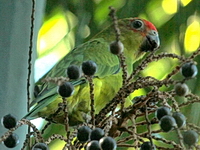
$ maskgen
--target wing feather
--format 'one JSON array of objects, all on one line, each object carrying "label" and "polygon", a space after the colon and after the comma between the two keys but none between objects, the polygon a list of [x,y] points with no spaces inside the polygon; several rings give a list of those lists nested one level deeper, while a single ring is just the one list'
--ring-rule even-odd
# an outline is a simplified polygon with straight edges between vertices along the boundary
[{"label": "wing feather", "polygon": [[65,76],[65,72],[68,66],[72,65],[72,64],[76,65],[81,66],[82,62],[89,60],[91,60],[95,62],[97,64],[98,68],[97,73],[94,75],[97,76],[100,78],[103,77],[110,75],[114,73],[118,70],[119,66],[119,61],[117,57],[109,52],[109,44],[102,38],[98,38],[100,39],[95,39],[87,42],[77,47],[70,52],[58,63],[51,69],[51,71],[46,74],[45,77],[56,77]]}]

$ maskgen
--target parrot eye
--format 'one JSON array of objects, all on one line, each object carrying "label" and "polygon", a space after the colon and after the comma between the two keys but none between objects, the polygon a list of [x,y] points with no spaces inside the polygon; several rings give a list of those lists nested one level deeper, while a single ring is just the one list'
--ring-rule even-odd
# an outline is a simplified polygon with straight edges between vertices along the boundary
[{"label": "parrot eye", "polygon": [[143,22],[140,20],[136,20],[132,21],[131,25],[134,29],[139,30],[143,27]]}]

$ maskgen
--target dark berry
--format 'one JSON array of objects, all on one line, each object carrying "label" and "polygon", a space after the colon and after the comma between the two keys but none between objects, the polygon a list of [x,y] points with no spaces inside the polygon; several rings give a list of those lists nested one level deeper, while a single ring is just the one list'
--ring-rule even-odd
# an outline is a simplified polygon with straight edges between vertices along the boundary
[{"label": "dark berry", "polygon": [[68,77],[71,79],[75,79],[75,80],[79,78],[80,78],[81,74],[80,67],[79,67],[76,65],[72,65],[68,67],[66,72]]},{"label": "dark berry", "polygon": [[163,116],[160,120],[160,125],[161,129],[165,132],[169,132],[169,131],[173,130],[176,125],[176,121],[175,120],[172,116],[168,115]]},{"label": "dark berry", "polygon": [[198,142],[198,134],[193,130],[189,130],[183,133],[183,139],[184,143],[190,146],[193,145]]},{"label": "dark berry", "polygon": [[170,113],[170,108],[165,106],[161,106],[163,107],[159,107],[156,111],[156,116],[159,121],[163,116],[168,115],[170,115],[171,111]]},{"label": "dark berry", "polygon": [[184,66],[181,67],[181,71],[182,75],[186,78],[192,78],[196,76],[198,72],[197,66],[191,62],[188,62],[182,65]]},{"label": "dark berry", "polygon": [[186,118],[185,117],[182,113],[178,112],[174,112],[172,115],[172,118],[173,116],[176,121],[176,125],[177,123],[178,128],[180,128],[184,126],[186,122]]},{"label": "dark berry", "polygon": [[58,87],[58,93],[63,97],[69,97],[73,94],[74,88],[74,87],[70,82],[66,82],[64,83]]},{"label": "dark berry", "polygon": [[184,96],[188,94],[189,90],[188,86],[184,83],[177,83],[174,88],[177,95],[180,96]]},{"label": "dark berry", "polygon": [[87,126],[82,126],[78,128],[78,130],[77,137],[80,142],[84,142],[88,141],[92,130]]},{"label": "dark berry", "polygon": [[36,143],[32,148],[32,150],[49,150],[48,146],[44,143]]},{"label": "dark berry", "polygon": [[100,147],[99,142],[95,140],[91,141],[87,144],[86,150],[101,150]]},{"label": "dark berry", "polygon": [[117,146],[116,142],[112,137],[106,136],[108,137],[104,137],[100,139],[99,143],[102,150],[115,150]]},{"label": "dark berry", "polygon": [[97,69],[97,67],[96,63],[90,60],[88,61],[86,61],[82,63],[82,70],[84,74],[88,76],[92,76],[96,73]]},{"label": "dark berry", "polygon": [[17,147],[17,145],[19,142],[19,138],[17,134],[13,133],[4,141],[4,145],[9,148],[14,148],[16,145]]},{"label": "dark berry", "polygon": [[17,124],[17,120],[16,117],[10,114],[6,115],[2,118],[2,120],[1,121],[3,126],[8,129],[14,128]]},{"label": "dark berry", "polygon": [[120,41],[112,41],[114,42],[110,43],[110,52],[113,54],[117,55],[123,52],[124,48],[124,46],[122,42]]},{"label": "dark berry", "polygon": [[103,130],[100,128],[96,128],[92,130],[90,137],[91,140],[99,140],[105,135],[104,130]]},{"label": "dark berry", "polygon": [[152,142],[145,142],[141,145],[140,150],[155,150],[155,146],[150,143]]},{"label": "dark berry", "polygon": [[96,73],[97,69],[97,64],[91,60],[87,60],[89,61],[84,61],[82,64],[82,70],[84,74],[88,76],[92,76]]}]

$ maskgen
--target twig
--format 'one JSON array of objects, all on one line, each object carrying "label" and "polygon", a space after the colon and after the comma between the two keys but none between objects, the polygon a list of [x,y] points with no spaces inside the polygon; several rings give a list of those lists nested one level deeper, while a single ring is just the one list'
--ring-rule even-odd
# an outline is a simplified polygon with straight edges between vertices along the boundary
[{"label": "twig", "polygon": [[[31,20],[31,24],[30,35],[30,39],[29,52],[28,65],[28,69],[27,84],[27,112],[31,111],[30,110],[30,99],[31,101],[30,94],[30,80],[31,76],[32,62],[31,64],[32,58],[32,53],[33,43],[34,25],[34,21],[35,17],[34,19],[35,15],[34,17],[35,9],[35,0],[32,0],[32,5]],[[28,127],[28,133],[30,133],[30,127]],[[29,150],[31,146],[29,144]]]},{"label": "twig", "polygon": [[147,122],[147,127],[149,139],[152,147],[153,147],[153,143],[151,129],[151,123],[148,117],[148,113],[147,106],[145,106],[145,118]]},{"label": "twig", "polygon": [[90,101],[91,112],[90,110],[91,116],[91,121],[93,126],[95,126],[95,113],[94,98],[94,86],[92,77],[88,76],[86,76],[86,80],[87,79],[89,83],[90,93],[90,97],[91,103]]}]

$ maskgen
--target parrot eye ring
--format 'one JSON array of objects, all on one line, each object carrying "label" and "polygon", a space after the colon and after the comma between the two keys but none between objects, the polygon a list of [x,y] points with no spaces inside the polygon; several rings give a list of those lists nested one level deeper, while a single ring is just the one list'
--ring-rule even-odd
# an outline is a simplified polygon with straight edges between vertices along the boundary
[{"label": "parrot eye ring", "polygon": [[157,31],[153,30],[151,31],[152,35],[158,36],[158,35]]},{"label": "parrot eye ring", "polygon": [[140,20],[135,20],[131,22],[131,26],[135,29],[137,30],[141,30],[142,29],[144,25],[142,21]]}]

